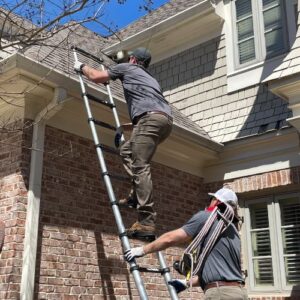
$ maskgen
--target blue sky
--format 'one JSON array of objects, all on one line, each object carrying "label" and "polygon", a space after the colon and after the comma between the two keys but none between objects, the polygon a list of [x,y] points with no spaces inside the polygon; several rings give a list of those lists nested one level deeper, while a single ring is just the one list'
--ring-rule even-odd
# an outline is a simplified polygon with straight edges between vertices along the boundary
[{"label": "blue sky", "polygon": [[[117,25],[119,29],[124,27],[130,23],[147,14],[148,13],[144,10],[139,9],[140,6],[145,3],[145,0],[128,0],[123,4],[118,4],[118,0],[110,0],[105,6],[103,10],[104,15],[101,19],[105,24],[113,28]],[[100,28],[100,25],[93,24],[88,24],[87,27],[92,30],[98,33],[106,35],[107,33],[106,31]],[[151,6],[152,9],[155,9],[160,6],[170,1],[171,0],[152,0],[153,4]]]},{"label": "blue sky", "polygon": [[[150,8],[155,9],[171,0],[106,0],[105,4],[101,6],[103,2],[95,0],[95,5],[88,6],[83,10],[61,20],[62,23],[66,23],[72,20],[81,20],[93,16],[96,10],[100,8],[101,17],[100,21],[108,27],[115,31],[116,31],[122,28],[148,13],[146,10],[140,7],[150,2]],[[20,0],[10,0],[5,2],[4,8],[8,10],[13,9],[14,13],[19,14],[29,20],[38,25],[45,24],[50,20],[56,18],[64,9],[64,1],[58,0],[52,0],[26,1],[21,5],[19,5]],[[104,27],[94,22],[86,23],[83,25],[85,26],[101,35],[110,35],[109,31],[104,29]],[[72,4],[71,0],[65,1]]]}]

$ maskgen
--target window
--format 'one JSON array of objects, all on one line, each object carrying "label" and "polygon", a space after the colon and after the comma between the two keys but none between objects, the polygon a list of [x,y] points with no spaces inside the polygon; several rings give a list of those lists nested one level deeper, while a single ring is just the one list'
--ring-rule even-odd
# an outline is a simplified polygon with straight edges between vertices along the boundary
[{"label": "window", "polygon": [[236,62],[237,66],[242,66],[250,62],[255,62],[264,60],[266,58],[271,58],[282,53],[286,50],[288,45],[287,36],[286,20],[285,13],[284,0],[236,0],[234,3],[234,11],[236,27],[236,49],[238,58]]},{"label": "window", "polygon": [[295,20],[297,16],[295,9],[296,0],[229,0],[224,2],[225,35],[226,43],[227,77],[227,92],[229,93],[258,84],[268,77],[282,62],[295,40],[296,34],[296,24]]},{"label": "window", "polygon": [[251,291],[275,291],[280,292],[286,290],[290,290],[294,287],[300,284],[300,194],[291,194],[289,195],[283,195],[272,198],[261,199],[254,201],[249,201],[245,206],[245,220],[246,240],[245,238],[248,260],[249,279],[249,284]]},{"label": "window", "polygon": [[294,0],[294,7],[295,21],[296,26],[297,26],[298,18],[298,0]]}]

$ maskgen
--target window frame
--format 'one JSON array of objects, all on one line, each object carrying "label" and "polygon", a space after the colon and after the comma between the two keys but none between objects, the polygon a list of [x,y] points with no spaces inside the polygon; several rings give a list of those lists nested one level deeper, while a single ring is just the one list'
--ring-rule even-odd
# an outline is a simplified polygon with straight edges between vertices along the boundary
[{"label": "window frame", "polygon": [[250,0],[252,5],[252,11],[254,38],[255,48],[255,59],[245,63],[241,64],[239,61],[239,52],[238,45],[237,28],[236,24],[237,24],[235,4],[236,0],[234,0],[231,5],[232,23],[233,33],[234,31],[233,44],[234,51],[235,69],[238,70],[256,64],[263,61],[272,59],[281,55],[289,50],[288,26],[287,17],[286,19],[287,12],[286,7],[288,6],[284,0],[282,1],[281,12],[284,18],[282,24],[283,29],[284,33],[284,48],[279,52],[271,57],[267,57],[266,45],[264,25],[263,8],[262,3],[258,0]]},{"label": "window frame", "polygon": [[[244,201],[243,213],[245,220],[242,233],[245,238],[243,241],[243,252],[245,256],[244,262],[245,266],[244,268],[248,270],[248,277],[246,278],[249,288],[249,292],[254,294],[258,293],[262,294],[271,292],[274,293],[291,292],[292,289],[300,289],[299,285],[286,285],[286,277],[284,261],[281,228],[282,223],[281,220],[279,200],[295,197],[300,197],[300,193],[286,193],[275,196],[263,197],[250,200],[250,199]],[[266,203],[267,207],[269,224],[270,235],[271,251],[273,274],[274,282],[274,286],[255,286],[254,269],[252,251],[251,229],[250,206],[260,203]]]},{"label": "window frame", "polygon": [[[237,67],[237,63],[239,59],[237,49],[237,34],[235,8],[235,0],[231,1],[224,1],[225,31],[225,37],[227,56],[226,54],[227,68],[227,92],[229,93],[253,86],[260,83],[271,74],[276,67],[279,66],[291,48],[295,40],[297,28],[294,19],[285,17],[287,21],[283,25],[286,35],[286,48],[282,53],[270,58],[263,58],[256,56],[256,59],[241,65]],[[292,15],[296,14],[294,9],[295,1],[284,1],[284,11],[286,16]],[[257,42],[255,39],[255,49],[265,47],[262,43],[261,38]],[[259,35],[260,36],[264,35],[264,27]],[[253,17],[260,15],[263,20],[262,14],[254,14]],[[258,2],[257,0],[250,0],[255,2],[255,8]],[[260,23],[257,21],[252,25],[256,26]],[[258,38],[257,33],[254,33],[254,38]],[[256,32],[260,29],[254,28]]]},{"label": "window frame", "polygon": [[[281,270],[285,270],[283,255],[284,250],[283,252],[282,233],[281,228],[282,226],[280,206],[279,202],[280,200],[289,198],[296,197],[300,198],[300,193],[292,193],[290,194],[280,195],[276,197],[274,202],[275,206],[275,219],[280,221],[277,224],[278,228],[277,241],[279,257],[281,258],[279,262],[280,264],[280,268]],[[295,287],[295,286],[291,285],[288,285],[286,279],[285,272],[280,272],[281,281],[283,290],[290,290]],[[296,289],[300,290],[300,286],[297,286],[296,287]]]},{"label": "window frame", "polygon": [[[245,229],[247,256],[247,266],[249,276],[248,277],[250,290],[254,292],[279,292],[280,290],[278,287],[278,282],[276,274],[278,274],[278,269],[275,257],[276,257],[274,252],[276,247],[274,243],[274,225],[272,219],[274,218],[270,218],[271,209],[269,205],[272,205],[272,198],[262,198],[256,199],[245,203]],[[274,286],[270,286],[268,287],[264,286],[258,287],[255,286],[254,271],[254,264],[252,263],[253,259],[252,252],[252,248],[251,231],[250,233],[251,225],[250,210],[249,206],[257,204],[266,203],[267,205],[268,216],[270,235],[272,264],[273,272]]]}]

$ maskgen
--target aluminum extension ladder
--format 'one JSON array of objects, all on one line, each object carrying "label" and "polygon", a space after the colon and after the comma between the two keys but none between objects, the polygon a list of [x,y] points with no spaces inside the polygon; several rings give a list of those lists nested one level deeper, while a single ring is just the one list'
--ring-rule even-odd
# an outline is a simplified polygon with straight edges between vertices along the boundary
[{"label": "aluminum extension ladder", "polygon": [[[109,101],[104,101],[93,96],[87,93],[81,73],[78,73],[82,96],[87,113],[88,119],[96,149],[100,165],[102,171],[102,175],[108,194],[110,202],[117,226],[119,235],[124,252],[131,249],[128,236],[127,236],[118,205],[113,189],[110,178],[112,175],[109,174],[107,170],[104,158],[103,151],[107,151],[111,153],[116,153],[116,152],[100,143],[96,129],[96,125],[104,127],[112,130],[116,130],[121,126],[110,88],[109,83],[105,84],[109,98]],[[132,274],[141,300],[149,300],[140,274],[142,272],[159,273],[164,276],[164,279],[168,289],[170,296],[172,300],[179,300],[178,296],[174,287],[167,283],[172,280],[170,270],[167,266],[164,258],[161,252],[157,252],[160,268],[147,268],[141,267],[136,263],[135,259],[129,262],[130,266],[130,271]],[[95,119],[93,118],[90,106],[89,100],[96,101],[96,102],[108,107],[112,110],[116,126],[115,127],[111,125]],[[95,56],[77,47],[72,47],[75,61],[78,61],[78,53],[100,64],[102,70],[104,70],[103,59]],[[124,136],[122,135],[121,140],[124,141]],[[117,179],[120,176],[112,176]]]}]

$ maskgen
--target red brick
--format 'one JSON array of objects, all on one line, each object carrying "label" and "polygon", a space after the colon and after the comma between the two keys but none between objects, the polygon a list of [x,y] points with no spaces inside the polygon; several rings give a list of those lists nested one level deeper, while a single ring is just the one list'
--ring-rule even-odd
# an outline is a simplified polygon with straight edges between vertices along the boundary
[{"label": "red brick", "polygon": [[[42,182],[42,199],[39,237],[41,243],[38,249],[37,281],[39,289],[35,295],[36,299],[74,300],[98,300],[112,297],[126,299],[131,295],[133,300],[140,299],[135,284],[122,255],[122,251],[115,223],[103,181],[101,177],[97,158],[92,141],[47,126],[45,142],[44,164]],[[10,153],[10,176],[0,176],[0,218],[5,221],[6,230],[5,245],[6,250],[2,252],[0,264],[0,282],[5,288],[9,278],[13,279],[13,289],[18,290],[21,272],[27,199],[27,193],[30,156],[30,151],[21,148],[14,151],[0,150],[0,157],[7,161],[7,153]],[[203,179],[153,162],[154,196],[158,213],[158,231],[161,233],[181,226],[190,216],[207,202],[207,191],[213,192],[222,187],[224,182],[203,183]],[[268,189],[274,187],[299,183],[300,167],[228,180],[226,184],[239,192],[241,197],[248,192]],[[166,288],[160,275],[143,275],[151,299],[157,300],[169,298]],[[125,174],[120,160],[109,153],[105,158],[111,173]],[[113,182],[117,198],[128,194],[130,182]],[[182,248],[173,248],[166,251],[167,265],[173,265],[174,259],[181,258]],[[150,266],[157,265],[155,254],[141,259],[141,264]],[[10,137],[20,143],[22,139],[31,144],[31,132]],[[122,212],[126,227],[136,217],[135,212]],[[200,291],[182,293],[182,299],[199,299]],[[67,153],[62,157],[58,157],[56,153]],[[18,298],[19,294],[11,290],[10,292]],[[0,295],[0,299],[5,299],[2,291]],[[72,142],[72,152],[68,152]],[[133,246],[141,243],[133,241]],[[19,172],[22,164],[23,171]]]}]

